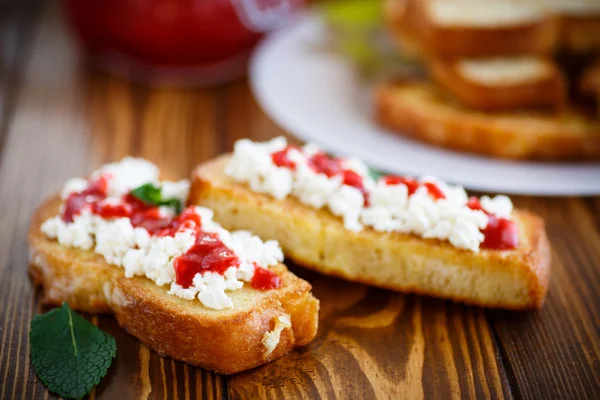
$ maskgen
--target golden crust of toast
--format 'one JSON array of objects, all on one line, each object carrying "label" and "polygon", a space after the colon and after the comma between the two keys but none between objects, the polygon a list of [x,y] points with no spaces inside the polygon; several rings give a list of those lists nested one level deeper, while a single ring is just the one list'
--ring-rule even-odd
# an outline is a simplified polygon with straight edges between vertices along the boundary
[{"label": "golden crust of toast", "polygon": [[390,31],[391,37],[403,54],[412,58],[419,58],[423,56],[423,52],[422,45],[419,38],[416,18],[411,18],[414,14],[414,10],[416,6],[416,2],[411,0],[385,0],[383,15],[386,25]]},{"label": "golden crust of toast", "polygon": [[551,114],[533,111],[520,111],[488,114],[468,109],[457,103],[429,83],[418,81],[401,81],[382,85],[377,90],[375,96],[375,111],[377,120],[384,126],[398,133],[439,146],[451,149],[510,159],[581,160],[600,160],[600,121],[589,119],[574,110],[566,109],[557,114]]},{"label": "golden crust of toast", "polygon": [[[256,291],[246,284],[242,289],[228,293],[234,303],[234,309],[214,310],[203,306],[200,302],[186,300],[167,294],[167,287],[160,287],[144,277],[126,278],[121,268],[107,264],[101,256],[94,253],[65,247],[45,237],[40,230],[41,223],[58,212],[60,199],[55,197],[43,204],[33,217],[29,233],[30,253],[30,275],[35,284],[43,288],[43,303],[55,305],[66,302],[74,309],[91,313],[112,312],[121,326],[159,354],[167,356],[220,373],[229,374],[249,369],[286,355],[296,347],[304,345],[313,339],[317,332],[319,301],[312,296],[310,284],[294,275],[282,264],[272,268],[281,276],[283,284],[278,290]],[[283,329],[278,344],[269,355],[262,341],[266,333],[273,330],[278,317],[290,316],[291,328]]]},{"label": "golden crust of toast", "polygon": [[551,54],[556,45],[560,28],[560,19],[551,13],[545,13],[535,20],[505,26],[497,25],[486,26],[442,25],[431,19],[427,10],[427,1],[409,0],[387,0],[384,10],[385,18],[392,34],[396,41],[402,44],[410,43],[412,49],[419,48],[419,53],[451,58],[464,57],[482,57],[526,54],[535,55],[544,55]]},{"label": "golden crust of toast", "polygon": [[566,81],[553,61],[543,58],[537,60],[544,68],[540,76],[532,78],[528,81],[514,83],[498,82],[494,84],[485,84],[471,79],[460,70],[460,60],[452,60],[437,58],[429,58],[426,62],[426,67],[435,82],[443,88],[447,90],[462,103],[472,109],[486,111],[511,110],[518,110],[524,108],[551,108],[558,109],[566,103]]},{"label": "golden crust of toast", "polygon": [[402,292],[424,294],[480,306],[513,309],[529,309],[542,307],[547,290],[550,266],[550,251],[542,220],[533,214],[522,211],[514,212],[521,234],[521,242],[518,249],[510,251],[495,251],[483,250],[477,253],[455,248],[446,242],[398,233],[383,233],[368,229],[355,233],[348,231],[339,219],[323,209],[316,210],[291,198],[277,200],[263,194],[253,192],[244,185],[234,182],[224,174],[224,168],[229,156],[225,155],[201,165],[193,172],[190,202],[213,208],[216,220],[228,229],[250,229],[263,237],[279,241],[287,257],[304,266],[318,272]]},{"label": "golden crust of toast", "polygon": [[600,52],[600,14],[592,14],[590,15],[561,15],[560,32],[557,45],[560,50],[569,53],[585,54],[588,53],[596,53]]}]

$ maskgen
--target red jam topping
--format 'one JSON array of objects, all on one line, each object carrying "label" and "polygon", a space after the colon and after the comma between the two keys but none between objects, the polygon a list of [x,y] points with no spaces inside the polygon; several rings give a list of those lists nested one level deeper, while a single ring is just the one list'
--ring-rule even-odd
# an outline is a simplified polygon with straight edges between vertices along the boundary
[{"label": "red jam topping", "polygon": [[[195,212],[193,207],[188,207],[177,217],[163,216],[158,207],[145,203],[131,194],[124,195],[117,204],[106,202],[108,183],[110,176],[104,175],[98,179],[89,183],[88,188],[80,192],[70,194],[66,201],[65,209],[61,218],[66,222],[73,222],[73,217],[79,214],[88,205],[91,213],[104,218],[128,217],[133,226],[146,229],[152,236],[174,236],[179,232],[190,229],[194,229],[196,238],[194,245],[185,253],[174,260],[176,283],[185,288],[189,288],[193,283],[193,279],[197,273],[213,272],[223,275],[229,268],[239,266],[240,260],[231,249],[226,246],[219,238],[217,234],[204,232],[201,228],[202,224],[201,217]],[[251,283],[255,289],[264,290],[278,288],[281,284],[281,277],[268,270],[255,265],[255,275]]]},{"label": "red jam topping", "polygon": [[[480,246],[483,248],[503,250],[518,247],[518,230],[515,222],[509,219],[498,217],[484,210],[476,197],[470,197],[466,207],[476,210],[482,210],[488,215],[489,221],[487,226],[481,231],[484,235],[484,240]],[[369,206],[369,194],[365,187],[363,178],[354,171],[343,168],[341,160],[320,152],[309,158],[308,165],[314,171],[325,175],[330,178],[341,174],[343,178],[343,184],[359,189],[363,194],[365,207]],[[446,199],[446,195],[434,182],[421,183],[415,179],[399,176],[389,175],[381,178],[386,185],[406,185],[409,196],[413,195],[420,187],[424,187],[434,200]],[[293,170],[297,167],[288,157],[288,153],[292,145],[271,155],[274,164],[280,167],[285,167]]]},{"label": "red jam topping", "polygon": [[409,196],[415,193],[419,186],[419,184],[416,180],[404,177],[396,176],[386,176],[382,178],[387,185],[394,185],[403,184],[407,187]]},{"label": "red jam topping", "polygon": [[442,190],[432,182],[425,182],[423,185],[425,186],[430,196],[431,196],[436,200],[445,199],[446,197]]},{"label": "red jam topping", "polygon": [[96,180],[89,183],[87,188],[83,191],[70,194],[65,203],[65,209],[62,218],[65,222],[73,222],[73,217],[79,214],[84,207],[88,204],[103,200],[107,195],[109,175],[104,174]]},{"label": "red jam topping", "polygon": [[[404,184],[407,188],[409,196],[414,194],[421,185],[417,180],[409,178],[397,176],[387,176],[383,177],[385,184],[389,185],[393,185]],[[426,182],[422,184],[427,190],[430,196],[431,196],[436,200],[447,198],[446,197],[442,190],[438,186],[431,182]]]},{"label": "red jam topping", "polygon": [[481,245],[482,248],[504,250],[517,248],[518,242],[518,230],[514,221],[503,218],[499,218],[493,215],[489,215],[489,221],[487,226],[483,229],[484,239]]},{"label": "red jam topping", "polygon": [[193,279],[197,273],[214,272],[223,275],[229,267],[238,267],[240,263],[239,258],[219,239],[217,234],[213,233],[199,232],[194,245],[189,249],[187,253],[175,259],[174,266],[176,277],[176,283],[185,288],[189,288],[193,283]]},{"label": "red jam topping", "polygon": [[360,175],[355,172],[351,170],[343,170],[343,184],[359,189],[362,192],[364,200],[364,206],[367,207],[369,206],[369,194],[364,186],[363,179]]},{"label": "red jam topping", "polygon": [[291,149],[298,149],[294,146],[287,146],[287,147],[279,151],[272,153],[271,157],[274,164],[279,167],[283,167],[295,170],[296,166],[294,162],[290,160],[288,154]]},{"label": "red jam topping", "polygon": [[278,275],[271,271],[264,268],[260,267],[255,264],[255,268],[254,275],[251,282],[252,287],[257,290],[264,290],[273,289],[277,288],[281,286],[281,279]]},{"label": "red jam topping", "polygon": [[317,173],[321,173],[326,175],[330,178],[342,172],[342,167],[340,161],[336,159],[331,157],[324,153],[316,153],[309,159],[308,163],[311,168]]},{"label": "red jam topping", "polygon": [[514,221],[504,218],[500,218],[484,210],[479,200],[475,197],[470,197],[467,204],[468,207],[473,210],[480,210],[486,213],[489,219],[488,224],[482,231],[484,235],[484,240],[480,246],[483,248],[502,250],[513,249],[518,246],[518,231],[516,223]]}]

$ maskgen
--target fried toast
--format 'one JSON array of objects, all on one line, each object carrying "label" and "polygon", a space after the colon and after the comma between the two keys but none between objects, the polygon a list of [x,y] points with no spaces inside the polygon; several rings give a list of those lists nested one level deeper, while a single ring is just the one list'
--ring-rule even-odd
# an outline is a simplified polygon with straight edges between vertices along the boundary
[{"label": "fried toast", "polygon": [[517,159],[564,160],[600,160],[600,121],[591,119],[574,109],[566,108],[558,114],[533,111],[517,111],[488,114],[466,108],[431,84],[423,81],[407,80],[384,84],[375,91],[375,109],[376,119],[384,126],[396,132],[436,145],[457,150],[497,157]]},{"label": "fried toast", "polygon": [[566,103],[566,83],[555,63],[548,59],[535,57],[511,57],[509,58],[465,59],[452,60],[437,58],[429,58],[426,62],[426,67],[434,81],[441,87],[447,90],[462,103],[472,109],[486,111],[511,110],[525,108],[545,108],[558,109]]},{"label": "fried toast", "polygon": [[255,367],[278,358],[311,341],[317,332],[319,301],[312,297],[310,284],[292,274],[282,263],[273,268],[284,282],[280,288],[266,291],[254,290],[248,285],[230,293],[235,307],[225,310],[215,310],[203,306],[197,301],[185,300],[166,293],[167,289],[143,277],[126,278],[121,268],[108,264],[103,257],[93,252],[65,247],[46,237],[40,230],[41,223],[58,212],[61,200],[57,195],[40,206],[33,217],[29,233],[30,253],[30,275],[34,283],[43,288],[42,302],[53,306],[65,301],[74,309],[89,313],[113,313],[121,326],[160,355],[167,356],[220,373],[229,374]]},{"label": "fried toast", "polygon": [[193,174],[190,202],[213,208],[216,220],[228,229],[251,229],[265,238],[277,239],[288,257],[301,265],[321,273],[403,292],[430,295],[481,306],[514,309],[539,308],[543,303],[548,285],[550,254],[542,219],[530,213],[519,212],[515,215],[524,240],[520,248],[510,251],[498,251],[484,250],[478,253],[456,248],[445,242],[394,232],[379,232],[369,229],[354,233],[345,228],[341,220],[323,209],[311,208],[293,198],[278,200],[267,195],[254,192],[244,185],[234,181],[225,174],[224,170],[230,156],[225,155],[197,167]]},{"label": "fried toast", "polygon": [[545,9],[534,3],[524,1],[498,0],[482,2],[478,0],[389,0],[386,9],[386,18],[393,34],[400,43],[408,41],[417,43],[422,53],[446,58],[500,56],[525,54],[538,55],[551,54],[555,47],[560,27],[560,20],[554,13]]}]

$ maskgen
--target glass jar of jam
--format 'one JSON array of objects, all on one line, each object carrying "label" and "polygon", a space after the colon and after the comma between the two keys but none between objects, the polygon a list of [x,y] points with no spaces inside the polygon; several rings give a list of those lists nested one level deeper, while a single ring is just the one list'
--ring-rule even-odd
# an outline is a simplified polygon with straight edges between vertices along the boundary
[{"label": "glass jar of jam", "polygon": [[86,54],[93,63],[103,69],[135,81],[153,84],[175,84],[208,85],[227,81],[243,74],[251,51],[264,34],[285,24],[302,5],[304,0],[77,0],[63,0],[67,21],[82,44]]}]

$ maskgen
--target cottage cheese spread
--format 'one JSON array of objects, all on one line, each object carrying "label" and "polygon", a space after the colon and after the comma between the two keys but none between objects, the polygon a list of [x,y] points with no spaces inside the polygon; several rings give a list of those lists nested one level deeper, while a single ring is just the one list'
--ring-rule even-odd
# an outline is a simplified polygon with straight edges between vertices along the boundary
[{"label": "cottage cheese spread", "polygon": [[[131,219],[126,217],[106,218],[94,213],[87,205],[67,223],[60,214],[47,220],[40,227],[45,236],[58,241],[62,245],[83,250],[92,250],[103,256],[106,262],[124,268],[126,277],[145,276],[160,286],[170,285],[169,293],[188,300],[197,298],[207,307],[217,309],[232,307],[234,303],[225,292],[239,289],[253,278],[256,266],[265,268],[283,261],[283,253],[276,241],[263,241],[246,231],[229,232],[213,221],[212,210],[201,207],[189,207],[186,212],[200,216],[202,232],[212,233],[239,258],[239,265],[229,268],[222,274],[214,272],[197,273],[193,279],[193,284],[185,288],[176,283],[175,262],[177,258],[187,253],[196,241],[195,225],[183,226],[172,235],[160,236],[153,235],[145,228],[133,226]],[[170,182],[158,180],[158,170],[153,164],[141,159],[127,158],[118,163],[108,164],[92,174],[92,180],[109,175],[107,191],[108,195],[100,204],[118,205],[131,190],[147,183],[152,183],[161,187],[164,198],[179,198],[185,203],[189,189],[189,181]],[[73,178],[65,183],[61,196],[65,201],[71,194],[81,192],[88,187],[89,182],[82,178]],[[158,211],[161,217],[172,218],[175,212],[169,207],[159,207]]]},{"label": "cottage cheese spread", "polygon": [[279,343],[281,338],[281,334],[284,329],[291,327],[291,323],[290,319],[288,315],[279,315],[275,320],[275,325],[273,330],[265,333],[263,336],[262,342],[265,347],[265,355],[268,357],[272,353]]},{"label": "cottage cheese spread", "polygon": [[[368,227],[381,232],[394,232],[411,233],[424,238],[434,238],[450,242],[453,246],[477,252],[485,239],[483,231],[487,226],[492,213],[495,217],[511,219],[512,203],[507,196],[481,197],[481,209],[473,209],[467,205],[469,198],[462,187],[449,185],[432,177],[425,177],[412,181],[414,192],[409,193],[409,186],[404,184],[392,184],[384,178],[375,180],[370,177],[368,167],[361,161],[355,158],[330,158],[328,162],[338,163],[332,166],[325,164],[316,170],[313,156],[323,152],[312,143],[298,148],[289,146],[282,136],[267,142],[256,143],[246,139],[236,142],[233,154],[224,172],[235,181],[246,183],[254,191],[268,194],[277,199],[283,199],[291,195],[303,203],[317,209],[325,207],[333,214],[340,217],[348,230],[358,232]],[[274,154],[285,152],[281,167],[274,160]],[[352,184],[345,184],[346,174],[352,178]],[[431,196],[430,187],[435,189],[436,196]]]}]

